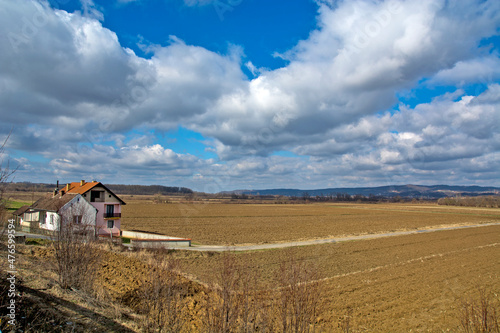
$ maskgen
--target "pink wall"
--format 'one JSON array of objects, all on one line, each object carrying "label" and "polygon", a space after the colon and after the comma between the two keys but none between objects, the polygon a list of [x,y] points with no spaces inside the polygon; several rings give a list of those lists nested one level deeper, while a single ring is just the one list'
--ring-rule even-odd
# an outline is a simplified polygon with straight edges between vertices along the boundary
[{"label": "pink wall", "polygon": [[[114,213],[121,213],[121,205],[114,202],[108,202],[110,203],[102,202],[91,202],[92,206],[94,206],[98,211],[96,219],[96,227],[98,231],[99,235],[109,235],[109,230],[107,227],[107,220],[104,219],[104,215],[106,211],[105,205],[114,205]],[[120,235],[121,223],[121,219],[113,219],[114,223],[114,228],[112,228],[112,232],[114,237],[118,237]]]}]

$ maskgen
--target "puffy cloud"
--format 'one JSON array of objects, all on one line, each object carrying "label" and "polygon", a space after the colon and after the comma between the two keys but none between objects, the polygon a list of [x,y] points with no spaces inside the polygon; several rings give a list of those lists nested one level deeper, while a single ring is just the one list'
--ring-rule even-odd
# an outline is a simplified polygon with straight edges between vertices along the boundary
[{"label": "puffy cloud", "polygon": [[[50,161],[56,173],[89,172],[111,175],[107,170],[113,165],[136,175],[145,170],[159,177],[166,177],[166,173],[210,179],[225,174],[239,181],[230,185],[265,184],[290,184],[287,179],[292,172],[296,184],[323,184],[321,179],[330,179],[332,186],[359,182],[380,183],[386,180],[427,179],[458,179],[458,174],[480,179],[474,169],[495,175],[494,166],[498,161],[500,86],[496,83],[500,77],[498,51],[479,46],[482,39],[497,34],[500,20],[500,2],[469,0],[457,2],[435,1],[318,1],[317,29],[292,49],[279,55],[289,61],[287,66],[273,70],[256,69],[249,60],[244,65],[242,47],[232,46],[223,54],[185,43],[172,35],[168,46],[149,45],[150,59],[139,57],[132,50],[122,47],[115,33],[103,27],[99,13],[92,1],[86,1],[83,12],[70,13],[52,8],[45,2],[0,0],[0,30],[6,32],[0,38],[0,112],[3,133],[15,126],[10,148],[22,151],[35,151]],[[161,132],[182,126],[202,134],[206,139],[207,150],[217,154],[218,160],[206,160],[156,145],[148,138],[137,138],[136,147],[127,138],[132,130]],[[441,84],[461,87],[478,83],[488,88],[482,93],[467,95],[461,89],[412,108],[402,105],[395,109],[397,93],[417,86],[421,80],[427,89]],[[272,156],[275,151],[288,151],[302,156],[288,157]],[[454,163],[455,176],[446,175],[448,163]],[[256,77],[248,79],[241,69],[247,66]],[[204,5],[211,1],[187,1],[187,5]],[[353,176],[353,170],[362,171],[363,175]],[[218,187],[229,187],[227,182]]]},{"label": "puffy cloud", "polygon": [[[421,77],[430,76],[473,56],[473,50],[481,38],[495,33],[499,16],[498,4],[490,2],[480,5],[482,11],[478,11],[474,1],[451,4],[443,2],[381,2],[356,1],[339,3],[335,8],[322,3],[318,20],[319,28],[311,33],[309,38],[284,55],[291,62],[288,66],[272,71],[264,72],[249,82],[242,90],[223,95],[211,109],[192,124],[191,128],[218,139],[225,145],[247,147],[250,153],[268,153],[273,150],[298,146],[305,141],[318,147],[332,131],[358,121],[363,117],[390,108],[395,102],[395,91],[413,86]],[[462,13],[474,13],[464,21]],[[342,141],[340,137],[334,137],[332,142]],[[453,35],[461,38],[449,38]]]},{"label": "puffy cloud", "polygon": [[206,165],[207,161],[201,159],[189,154],[180,154],[156,144],[149,146],[126,146],[118,149],[111,146],[97,145],[80,147],[79,151],[68,152],[61,157],[52,159],[50,165],[53,169],[54,176],[63,177],[67,177],[68,172],[76,176],[80,174],[89,178],[93,178],[97,175],[118,180],[123,177],[131,175],[142,177],[153,177],[157,179],[162,179],[181,177],[188,177],[193,175],[194,171]]},{"label": "puffy cloud", "polygon": [[0,109],[0,114],[13,122],[12,109],[17,111],[17,119],[32,119],[34,123],[49,123],[58,118],[88,119],[97,117],[124,94],[129,93],[131,88],[141,83],[138,72],[138,59],[132,56],[131,51],[121,48],[115,33],[103,28],[101,24],[94,19],[49,8],[47,4],[28,1],[13,2],[9,1],[2,1],[1,21],[2,31],[7,31],[6,38],[0,39],[0,46],[3,51],[0,56],[0,61],[10,66],[2,66],[0,74],[0,82],[5,89],[0,90],[0,96],[3,102]]},{"label": "puffy cloud", "polygon": [[464,86],[464,85],[477,83],[482,84],[488,84],[500,80],[500,58],[496,55],[486,57],[476,58],[464,61],[457,62],[452,68],[442,69],[430,80],[429,84],[440,84]]},{"label": "puffy cloud", "polygon": [[[398,132],[382,132],[375,141],[370,144],[370,156],[376,156],[384,164],[397,164],[415,170],[440,170],[444,173],[452,169],[465,172],[465,166],[470,164],[472,160],[487,160],[486,156],[494,157],[500,147],[497,142],[500,135],[500,103],[491,103],[498,94],[498,84],[493,84],[483,93],[477,97],[469,96],[463,96],[455,101],[437,99],[432,102],[418,105],[413,109],[402,108],[400,112],[393,114],[390,122]],[[364,152],[360,149],[359,156],[366,156]],[[445,180],[447,175],[443,174]]]}]

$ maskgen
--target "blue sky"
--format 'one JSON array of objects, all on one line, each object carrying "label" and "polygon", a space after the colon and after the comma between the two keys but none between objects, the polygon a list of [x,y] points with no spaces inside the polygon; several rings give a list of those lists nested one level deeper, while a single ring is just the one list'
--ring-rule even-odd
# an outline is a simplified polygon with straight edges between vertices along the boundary
[{"label": "blue sky", "polygon": [[458,2],[402,0],[311,1],[211,0],[22,0],[18,1],[0,0],[0,139],[5,139],[12,130],[4,159],[19,167],[14,181],[48,182],[96,179],[106,183],[178,185],[209,192],[238,189],[347,187],[404,184],[500,185],[500,3],[493,1],[466,0]]},{"label": "blue sky", "polygon": [[[272,54],[285,52],[307,37],[316,26],[317,4],[313,1],[292,1],[232,0],[211,1],[200,5],[191,5],[180,0],[123,1],[93,1],[94,6],[103,16],[102,25],[116,33],[122,45],[130,48],[143,57],[151,57],[137,44],[151,44],[168,45],[170,36],[174,35],[188,44],[200,46],[216,52],[226,53],[230,44],[244,47],[245,57],[257,66],[275,69],[286,65],[286,61]],[[79,1],[52,1],[57,7],[71,12],[83,9]]]}]

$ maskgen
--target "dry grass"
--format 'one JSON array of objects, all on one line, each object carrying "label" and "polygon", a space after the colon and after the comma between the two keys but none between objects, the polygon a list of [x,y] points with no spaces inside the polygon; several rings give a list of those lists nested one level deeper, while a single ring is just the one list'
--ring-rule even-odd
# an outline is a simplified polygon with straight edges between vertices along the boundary
[{"label": "dry grass", "polygon": [[333,204],[281,205],[263,204],[155,204],[146,201],[140,202],[134,201],[123,207],[122,228],[126,230],[138,230],[161,233],[172,236],[191,238],[195,243],[224,245],[247,244],[258,244],[326,238],[345,235],[354,235],[403,230],[408,230],[445,225],[472,224],[500,221],[500,211],[496,209],[480,209],[456,207],[446,207],[434,205],[366,204],[341,205]]},{"label": "dry grass", "polygon": [[[101,284],[96,285],[95,291],[100,297],[95,296],[77,289],[63,289],[59,285],[55,267],[54,250],[49,246],[28,246],[17,244],[16,249],[16,287],[20,296],[16,297],[18,307],[16,331],[37,332],[135,332],[137,327],[135,320],[135,314],[130,309],[119,304],[103,294],[105,290]],[[0,252],[0,268],[5,271],[6,253],[2,248]],[[0,284],[6,283],[3,278]],[[10,327],[4,331],[9,331]]]}]

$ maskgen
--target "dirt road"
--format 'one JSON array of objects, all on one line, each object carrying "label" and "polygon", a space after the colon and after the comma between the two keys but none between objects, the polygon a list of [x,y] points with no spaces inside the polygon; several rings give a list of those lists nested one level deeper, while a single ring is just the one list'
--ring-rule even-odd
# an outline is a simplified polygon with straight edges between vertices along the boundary
[{"label": "dirt road", "polygon": [[[482,224],[463,225],[455,226],[445,226],[406,231],[400,231],[384,233],[346,236],[332,238],[300,241],[266,244],[244,245],[225,246],[221,245],[193,245],[190,247],[169,247],[172,249],[178,249],[194,251],[224,251],[228,250],[235,251],[247,251],[271,249],[284,248],[298,246],[316,245],[320,244],[362,240],[415,234],[459,229],[483,227],[496,225],[500,225],[500,223],[486,223]],[[31,238],[41,238],[50,239],[50,237],[46,236],[21,232],[17,232],[19,236],[24,236]],[[128,246],[128,244],[123,245]]]},{"label": "dirt road", "polygon": [[225,246],[215,245],[193,245],[189,248],[185,247],[172,248],[175,249],[179,249],[195,251],[224,251],[228,250],[235,251],[248,251],[270,249],[284,248],[298,246],[316,245],[320,244],[371,239],[415,234],[459,229],[483,227],[496,225],[500,225],[500,223],[485,223],[483,224],[464,225],[456,226],[452,226],[429,228],[416,230],[391,232],[375,234],[357,235],[324,239],[311,240],[279,243],[268,244],[246,245]]}]

